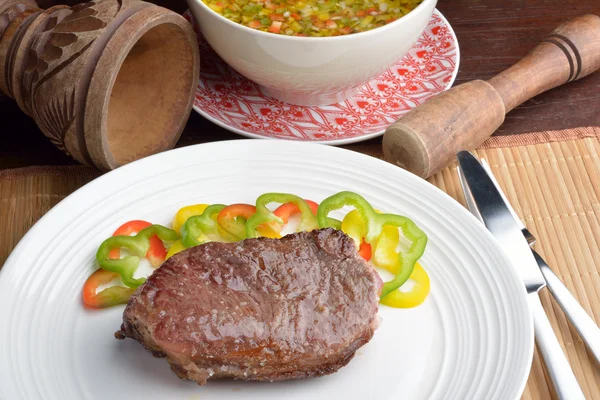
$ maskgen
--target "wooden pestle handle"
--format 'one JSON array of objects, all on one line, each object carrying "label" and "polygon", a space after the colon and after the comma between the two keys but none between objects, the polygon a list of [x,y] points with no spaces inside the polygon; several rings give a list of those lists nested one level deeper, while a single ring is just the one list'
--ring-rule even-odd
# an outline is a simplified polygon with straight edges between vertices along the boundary
[{"label": "wooden pestle handle", "polygon": [[566,83],[586,76],[600,68],[600,16],[589,14],[574,18],[558,27],[531,52],[517,63],[488,81],[477,80],[459,85],[428,100],[405,115],[386,130],[383,140],[384,159],[427,179],[450,163],[458,151],[474,149],[489,137],[503,122],[506,113],[538,94]]}]

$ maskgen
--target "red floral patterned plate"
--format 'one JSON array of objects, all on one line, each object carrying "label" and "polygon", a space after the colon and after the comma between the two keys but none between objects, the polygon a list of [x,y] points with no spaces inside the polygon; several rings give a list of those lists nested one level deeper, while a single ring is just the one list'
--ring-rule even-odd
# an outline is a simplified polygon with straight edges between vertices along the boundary
[{"label": "red floral patterned plate", "polygon": [[[354,96],[343,102],[325,106],[297,106],[282,102],[263,93],[257,84],[240,75],[219,58],[204,39],[199,35],[201,58],[201,72],[193,108],[204,117],[227,130],[252,138],[270,138],[307,141],[339,145],[362,141],[382,135],[388,126],[411,109],[419,105],[432,96],[449,88],[455,80],[459,64],[459,49],[456,37],[450,25],[440,12],[436,10],[422,35],[401,61],[360,89]],[[194,21],[187,12],[186,19]]]}]

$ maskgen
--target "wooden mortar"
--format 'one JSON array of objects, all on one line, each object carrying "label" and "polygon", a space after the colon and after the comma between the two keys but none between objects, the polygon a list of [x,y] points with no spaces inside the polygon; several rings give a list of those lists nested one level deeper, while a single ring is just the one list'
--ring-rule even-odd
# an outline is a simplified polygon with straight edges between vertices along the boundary
[{"label": "wooden mortar", "polygon": [[80,162],[104,170],[109,170],[143,157],[172,148],[177,141],[190,114],[199,73],[199,51],[195,34],[189,23],[178,14],[152,4],[135,0],[101,0],[68,7],[58,5],[45,10],[40,10],[34,0],[0,0],[0,91],[15,100],[23,111],[34,119],[45,135],[60,149]]},{"label": "wooden mortar", "polygon": [[511,67],[488,81],[476,80],[455,87],[428,100],[422,105],[412,110],[390,126],[384,134],[383,147],[385,159],[424,178],[431,176],[449,164],[460,150],[472,150],[484,141],[503,123],[505,114],[527,100],[543,92],[588,75],[600,68],[600,17],[591,14],[575,18],[563,24],[555,30],[527,56]]}]

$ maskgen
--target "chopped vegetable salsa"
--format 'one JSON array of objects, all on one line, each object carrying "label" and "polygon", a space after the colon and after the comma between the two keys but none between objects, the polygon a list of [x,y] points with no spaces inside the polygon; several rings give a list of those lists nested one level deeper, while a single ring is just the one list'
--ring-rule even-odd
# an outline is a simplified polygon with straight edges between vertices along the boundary
[{"label": "chopped vegetable salsa", "polygon": [[232,21],[257,30],[291,36],[300,36],[321,37],[336,36],[367,31],[387,24],[407,14],[420,4],[422,0],[347,0],[343,1],[329,0],[203,0],[206,5],[216,12]]}]

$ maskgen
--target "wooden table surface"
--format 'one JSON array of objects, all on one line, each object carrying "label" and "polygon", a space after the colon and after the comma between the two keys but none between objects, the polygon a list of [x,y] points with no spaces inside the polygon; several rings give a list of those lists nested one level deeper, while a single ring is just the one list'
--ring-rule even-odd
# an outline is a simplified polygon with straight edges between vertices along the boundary
[{"label": "wooden table surface", "polygon": [[[439,0],[437,8],[445,15],[454,29],[458,38],[461,54],[460,67],[456,84],[475,79],[488,79],[517,61],[527,53],[558,25],[570,17],[586,13],[600,14],[600,0]],[[509,113],[504,124],[496,134],[502,135],[585,126],[600,126],[600,72],[536,97]],[[34,165],[62,165],[76,163],[51,145],[31,119],[22,113],[13,101],[3,97],[0,101],[0,130],[2,141],[0,148],[0,169],[13,168]],[[209,141],[240,138],[235,135],[213,124],[193,112],[177,146],[182,146]],[[180,12],[187,8],[182,0],[155,0],[154,2]],[[366,142],[361,151],[377,152],[381,145],[381,138]],[[42,0],[41,5],[50,5],[53,0]],[[356,145],[346,146],[355,149]]]}]

